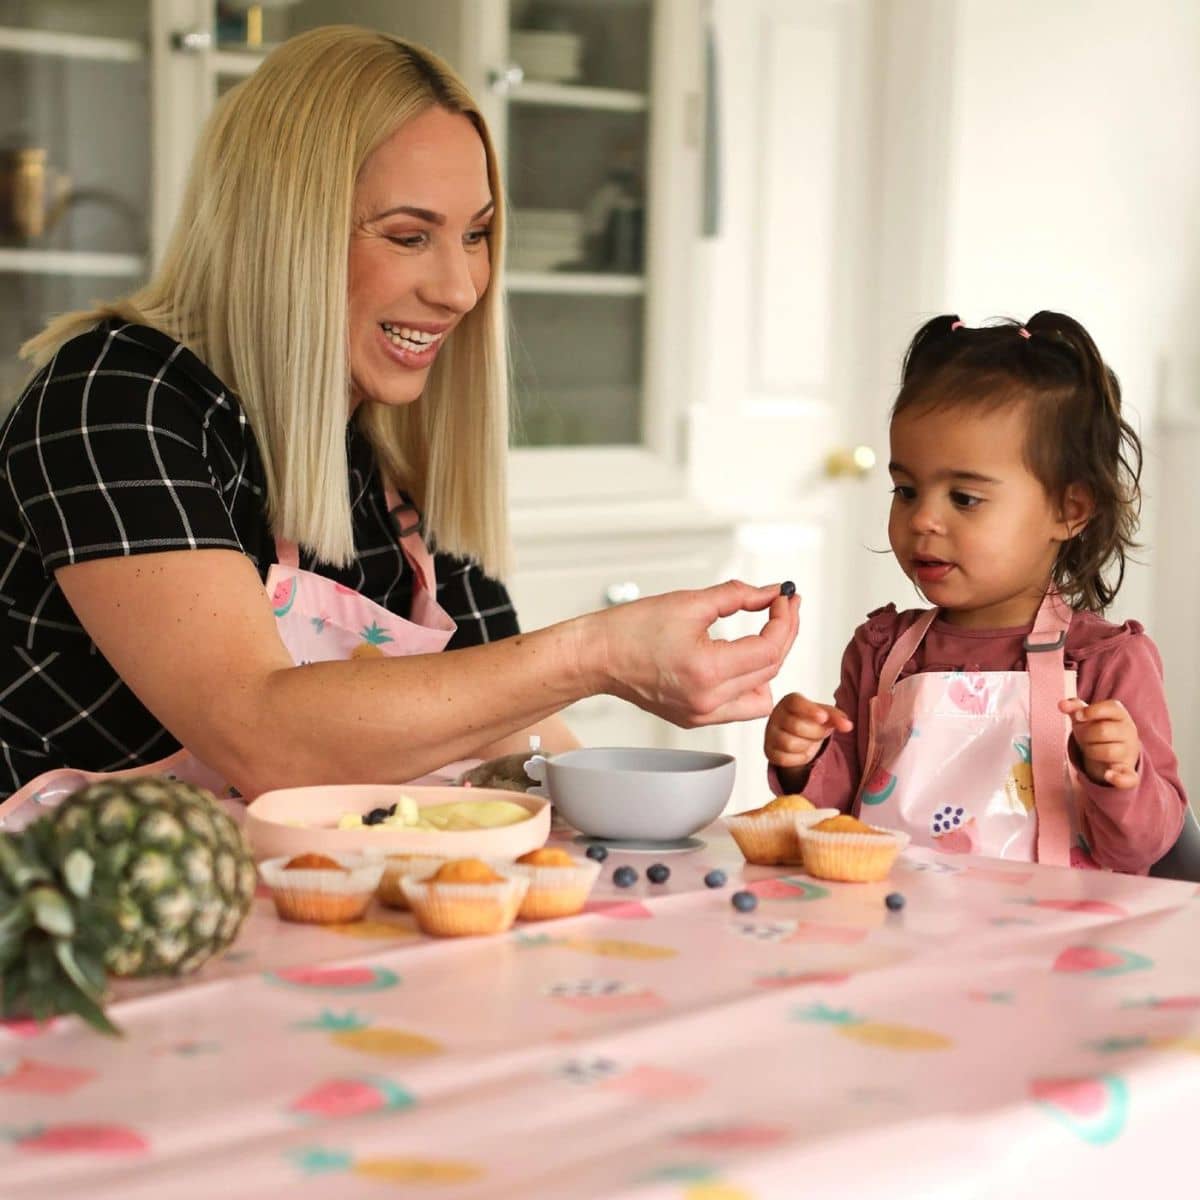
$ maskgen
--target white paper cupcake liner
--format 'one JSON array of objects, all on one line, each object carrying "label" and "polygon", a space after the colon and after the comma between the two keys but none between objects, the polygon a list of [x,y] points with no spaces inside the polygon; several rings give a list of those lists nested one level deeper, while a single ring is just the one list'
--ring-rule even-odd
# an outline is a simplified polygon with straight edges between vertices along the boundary
[{"label": "white paper cupcake liner", "polygon": [[897,856],[909,843],[910,837],[907,833],[879,828],[875,834],[823,832],[810,828],[798,828],[798,836],[803,850],[805,871],[814,877],[843,882],[874,882],[886,878]]},{"label": "white paper cupcake liner", "polygon": [[797,835],[797,818],[808,818],[815,815],[817,820],[834,815],[836,810],[815,809],[811,810],[786,810],[755,814],[745,813],[725,817],[724,822],[748,862],[759,865],[800,865],[803,857]]},{"label": "white paper cupcake liner", "polygon": [[444,857],[420,855],[386,856],[383,861],[383,870],[376,894],[382,903],[391,908],[407,911],[409,906],[401,885],[402,878],[426,879],[448,860]]},{"label": "white paper cupcake liner", "polygon": [[601,870],[601,864],[592,860],[575,860],[573,866],[542,866],[516,862],[504,868],[513,875],[528,879],[528,889],[519,909],[519,917],[524,920],[537,920],[572,915],[581,911]]},{"label": "white paper cupcake liner", "polygon": [[401,878],[401,887],[421,929],[435,936],[464,936],[493,934],[509,929],[513,923],[529,886],[528,879],[514,874],[505,876],[499,883],[439,883],[431,879],[421,880],[405,877]]},{"label": "white paper cupcake liner", "polygon": [[357,855],[334,854],[327,855],[346,869],[341,871],[326,868],[305,868],[288,870],[285,865],[293,856],[265,860],[258,865],[260,875],[270,888],[279,915],[286,920],[320,923],[342,923],[357,920],[365,913],[382,875],[383,861],[369,860]]}]

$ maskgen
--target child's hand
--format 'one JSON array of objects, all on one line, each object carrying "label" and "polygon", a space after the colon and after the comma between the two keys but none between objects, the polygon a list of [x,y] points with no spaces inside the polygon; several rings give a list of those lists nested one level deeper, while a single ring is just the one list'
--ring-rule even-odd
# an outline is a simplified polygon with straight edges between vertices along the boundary
[{"label": "child's hand", "polygon": [[1085,772],[1095,783],[1104,783],[1121,790],[1133,789],[1138,783],[1137,765],[1141,751],[1137,727],[1121,702],[1116,700],[1103,700],[1089,704],[1078,698],[1060,700],[1058,709],[1072,717],[1072,734],[1081,754]]},{"label": "child's hand", "polygon": [[815,757],[826,738],[836,731],[849,732],[854,728],[853,723],[845,713],[831,705],[820,705],[797,693],[790,693],[781,699],[772,712],[766,728],[764,746],[767,759],[774,766],[787,768],[807,765]]}]

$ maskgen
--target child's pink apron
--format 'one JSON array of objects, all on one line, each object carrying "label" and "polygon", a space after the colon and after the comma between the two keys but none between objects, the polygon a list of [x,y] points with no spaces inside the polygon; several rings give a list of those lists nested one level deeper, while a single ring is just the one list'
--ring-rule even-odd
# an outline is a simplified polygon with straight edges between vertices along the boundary
[{"label": "child's pink apron", "polygon": [[1078,833],[1072,769],[1066,752],[1071,720],[1056,707],[1061,699],[1076,695],[1075,671],[1065,670],[1063,650],[1072,612],[1053,591],[1041,604],[1032,632],[1026,637],[1027,671],[919,673],[898,682],[899,673],[915,653],[939,612],[931,609],[897,639],[884,662],[877,695],[871,700],[867,760],[853,811],[866,821],[909,832],[914,843],[940,850],[1063,865],[1092,865],[1084,848],[1073,848]]},{"label": "child's pink apron", "polygon": [[[456,630],[456,622],[437,604],[434,562],[420,535],[416,511],[390,491],[386,494],[389,512],[396,524],[399,544],[414,576],[410,619],[401,618],[357,592],[299,567],[296,544],[276,538],[278,563],[270,566],[265,585],[281,638],[297,665],[367,656],[399,656],[440,652]],[[58,768],[45,772],[0,803],[0,830],[17,831],[82,785],[97,779],[163,774],[205,787],[222,797],[237,796],[236,791],[217,773],[183,749],[160,761],[125,770],[104,773]]]}]

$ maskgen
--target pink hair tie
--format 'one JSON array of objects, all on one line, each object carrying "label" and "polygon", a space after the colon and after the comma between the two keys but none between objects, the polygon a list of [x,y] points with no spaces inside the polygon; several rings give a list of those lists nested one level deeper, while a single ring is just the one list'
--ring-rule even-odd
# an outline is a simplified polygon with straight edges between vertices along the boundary
[{"label": "pink hair tie", "polygon": [[955,320],[950,327],[950,331],[954,331],[964,327],[962,320]]},{"label": "pink hair tie", "polygon": [[1025,339],[1031,339],[1031,334],[1029,330],[1022,325],[1018,330],[1019,335]]}]

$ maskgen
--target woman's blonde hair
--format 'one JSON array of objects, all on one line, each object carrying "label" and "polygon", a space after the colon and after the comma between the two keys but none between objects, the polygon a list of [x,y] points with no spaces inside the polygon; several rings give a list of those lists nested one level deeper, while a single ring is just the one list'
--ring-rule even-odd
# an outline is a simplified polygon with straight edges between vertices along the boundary
[{"label": "woman's blonde hair", "polygon": [[271,53],[257,70],[222,99],[206,126],[193,165],[182,206],[161,266],[149,283],[123,301],[61,316],[22,347],[22,355],[40,367],[66,341],[108,317],[155,326],[185,344],[237,393],[259,444],[267,481],[267,516],[275,533],[308,547],[324,561],[343,565],[354,559],[345,435],[350,403],[347,312],[348,258],[356,178],[370,154],[406,122],[435,106],[470,118],[484,145],[495,212],[491,239],[492,283],[442,347],[420,401],[403,407],[361,404],[354,418],[374,448],[385,480],[409,492],[425,516],[426,536],[442,550],[476,559],[489,574],[502,578],[508,566],[505,466],[508,434],[508,378],[502,274],[504,208],[496,156],[484,119],[461,80],[445,62],[423,48],[385,33],[333,25],[298,35]]}]

